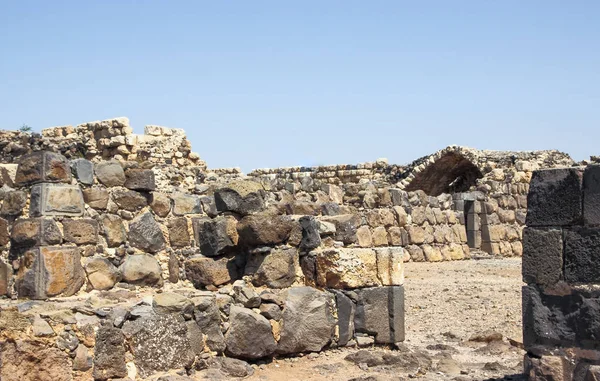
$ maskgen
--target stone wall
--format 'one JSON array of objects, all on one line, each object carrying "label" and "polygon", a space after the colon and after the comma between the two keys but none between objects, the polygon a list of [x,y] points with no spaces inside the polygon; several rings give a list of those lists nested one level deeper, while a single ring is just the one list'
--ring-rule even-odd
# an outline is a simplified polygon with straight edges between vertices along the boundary
[{"label": "stone wall", "polygon": [[527,226],[524,232],[523,279],[527,285],[523,287],[523,337],[526,350],[525,369],[531,380],[582,381],[600,379],[600,346],[598,326],[600,319],[600,298],[598,262],[600,255],[600,165],[591,165],[586,167],[579,167],[536,171],[533,175],[528,200]]}]

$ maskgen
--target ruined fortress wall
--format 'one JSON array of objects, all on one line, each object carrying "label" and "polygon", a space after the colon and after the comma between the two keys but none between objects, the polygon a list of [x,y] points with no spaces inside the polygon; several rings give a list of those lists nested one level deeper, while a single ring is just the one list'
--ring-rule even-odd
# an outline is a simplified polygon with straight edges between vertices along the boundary
[{"label": "ruined fortress wall", "polygon": [[600,319],[600,298],[598,262],[600,255],[600,165],[592,166],[534,171],[528,198],[527,226],[524,232],[523,281],[528,284],[523,287],[523,338],[526,351],[525,370],[532,380],[586,381],[600,379],[600,345],[598,327]]}]

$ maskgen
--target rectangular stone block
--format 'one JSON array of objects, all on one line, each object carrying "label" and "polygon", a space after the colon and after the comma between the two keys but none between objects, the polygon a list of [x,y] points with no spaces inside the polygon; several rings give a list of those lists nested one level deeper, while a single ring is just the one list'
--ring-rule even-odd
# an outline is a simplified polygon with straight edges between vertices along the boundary
[{"label": "rectangular stone block", "polygon": [[579,283],[593,283],[600,282],[600,246],[600,228],[577,227],[565,231],[564,274],[566,282]]},{"label": "rectangular stone block", "polygon": [[562,231],[559,229],[549,229],[525,227],[523,234],[523,247],[522,270],[523,281],[527,283],[536,283],[542,285],[552,285],[562,279],[563,257],[563,246]]},{"label": "rectangular stone block", "polygon": [[589,165],[584,172],[583,183],[583,207],[584,221],[586,225],[600,225],[600,165]]},{"label": "rectangular stone block", "polygon": [[467,230],[467,242],[469,247],[476,248],[480,248],[481,246],[482,240],[481,231]]},{"label": "rectangular stone block", "polygon": [[481,219],[479,215],[477,214],[469,214],[467,217],[467,230],[480,230],[481,228]]},{"label": "rectangular stone block", "polygon": [[354,322],[356,306],[352,300],[341,291],[333,290],[336,299],[338,330],[339,334],[338,343],[339,346],[345,346],[354,336]]},{"label": "rectangular stone block", "polygon": [[398,285],[402,285],[404,281],[404,261],[403,261],[405,249],[401,247],[389,247],[385,248],[381,248],[375,249],[377,265],[377,275],[382,285],[387,286]]},{"label": "rectangular stone block", "polygon": [[19,185],[25,185],[43,182],[60,182],[69,183],[72,177],[70,167],[67,159],[63,156],[59,154],[45,151],[39,151],[24,156],[20,158],[15,181]]},{"label": "rectangular stone block", "polygon": [[327,249],[316,252],[316,272],[317,282],[318,286],[338,289],[357,288],[381,285],[381,283],[378,277],[378,270],[376,256],[374,249],[344,248],[338,249]]},{"label": "rectangular stone block", "polygon": [[558,168],[552,169],[540,170],[533,172],[527,201],[528,207],[526,222],[527,226],[564,226],[581,224],[583,218],[582,203],[583,196],[582,194],[583,172],[582,168]]},{"label": "rectangular stone block", "polygon": [[37,184],[33,186],[31,191],[30,216],[34,217],[43,216],[79,216],[83,215],[84,209],[84,202],[82,192],[79,186],[56,184],[45,184]]},{"label": "rectangular stone block", "polygon": [[364,333],[375,336],[375,342],[381,344],[390,344],[404,341],[405,336],[404,323],[404,290],[403,286],[386,286],[382,287],[374,287],[355,290],[358,297],[354,321],[356,333]]},{"label": "rectangular stone block", "polygon": [[9,286],[12,274],[12,268],[10,267],[2,261],[0,259],[0,296],[8,295],[9,293]]}]

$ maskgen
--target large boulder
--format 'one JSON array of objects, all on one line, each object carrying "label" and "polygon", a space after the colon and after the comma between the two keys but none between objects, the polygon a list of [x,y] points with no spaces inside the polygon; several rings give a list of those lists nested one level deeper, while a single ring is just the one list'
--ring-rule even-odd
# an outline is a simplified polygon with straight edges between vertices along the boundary
[{"label": "large boulder", "polygon": [[295,223],[291,217],[287,216],[263,214],[251,215],[242,218],[239,222],[237,228],[240,238],[240,243],[249,246],[276,245],[285,242],[289,237]]},{"label": "large boulder", "polygon": [[112,324],[102,326],[97,332],[95,340],[93,367],[93,376],[95,380],[105,380],[119,378],[127,377],[127,372],[125,356],[126,352],[125,347],[125,338],[121,330],[113,327]]},{"label": "large boulder", "polygon": [[120,280],[121,276],[117,268],[106,258],[94,258],[86,262],[85,271],[86,272],[88,281],[92,288],[98,290],[106,290],[110,289]]},{"label": "large boulder", "polygon": [[30,297],[36,299],[43,299],[57,295],[70,296],[76,293],[85,282],[85,277],[83,269],[80,262],[80,255],[79,248],[75,247],[61,246],[46,246],[26,251],[20,259],[20,264],[16,280],[16,284],[17,292],[20,297]]},{"label": "large boulder", "polygon": [[129,168],[125,173],[126,180],[124,184],[126,188],[134,190],[151,191],[156,189],[156,185],[154,172],[149,169],[145,169]]},{"label": "large boulder", "polygon": [[289,288],[285,293],[285,300],[280,338],[277,349],[278,354],[288,354],[304,352],[318,352],[331,342],[335,331],[336,321],[332,313],[334,303],[330,294],[308,287]]},{"label": "large boulder", "polygon": [[385,287],[374,287],[355,290],[358,297],[354,325],[357,333],[364,333],[375,336],[375,342],[382,344],[390,344],[404,341],[404,290],[403,286],[389,286]]},{"label": "large boulder", "polygon": [[257,359],[268,356],[274,353],[277,347],[269,321],[263,316],[249,309],[236,306],[231,306],[229,318],[230,327],[225,336],[226,349],[226,353],[230,356],[248,359]]},{"label": "large boulder", "polygon": [[265,201],[264,188],[260,183],[253,181],[235,181],[221,188],[215,190],[214,194],[216,207],[219,212],[234,212],[243,215],[257,213],[265,208]]},{"label": "large boulder", "polygon": [[132,246],[143,251],[153,253],[159,252],[165,247],[166,241],[159,224],[155,220],[151,213],[147,212],[135,218],[129,225],[129,241]]},{"label": "large boulder", "polygon": [[225,340],[221,328],[221,314],[218,306],[216,303],[215,297],[211,296],[212,297],[202,297],[194,298],[193,300],[195,308],[194,313],[194,322],[205,338],[205,345],[212,351],[221,353],[226,349]]},{"label": "large boulder", "polygon": [[101,183],[107,187],[123,186],[126,180],[125,174],[123,168],[119,162],[115,161],[105,161],[98,163],[95,167],[95,172],[98,179]]},{"label": "large boulder", "polygon": [[20,158],[15,180],[16,184],[21,186],[43,182],[56,182],[71,183],[71,172],[68,160],[63,155],[45,151],[38,151]]},{"label": "large boulder", "polygon": [[148,377],[157,372],[164,372],[173,369],[189,368],[194,361],[195,355],[191,347],[187,334],[187,329],[183,317],[179,314],[162,314],[158,315],[148,315],[135,320],[125,322],[122,330],[131,349],[133,360],[141,377]]},{"label": "large boulder", "polygon": [[192,220],[195,239],[200,248],[202,254],[206,256],[215,256],[223,254],[237,245],[239,236],[236,229],[237,221],[233,216],[219,216],[214,219],[206,218],[196,218]]},{"label": "large boulder", "polygon": [[196,288],[200,288],[211,285],[217,286],[231,282],[239,277],[239,271],[237,262],[235,257],[231,256],[227,256],[216,258],[207,257],[200,255],[196,255],[187,259],[185,263],[185,271],[188,278]]},{"label": "large boulder", "polygon": [[82,192],[79,186],[60,184],[52,184],[44,183],[34,185],[31,191],[30,212],[30,216],[34,217],[41,216],[68,216],[73,217],[82,216],[84,212],[84,201]]},{"label": "large boulder", "polygon": [[298,251],[294,248],[286,249],[274,249],[267,253],[254,253],[248,256],[245,273],[252,275],[252,283],[256,286],[266,286],[270,288],[284,288],[289,287],[294,283],[296,276],[297,268],[299,261]]},{"label": "large boulder", "polygon": [[162,283],[161,270],[160,264],[158,262],[152,255],[146,254],[142,254],[138,255],[131,255],[126,258],[119,268],[120,271],[125,282],[140,285],[154,285]]}]

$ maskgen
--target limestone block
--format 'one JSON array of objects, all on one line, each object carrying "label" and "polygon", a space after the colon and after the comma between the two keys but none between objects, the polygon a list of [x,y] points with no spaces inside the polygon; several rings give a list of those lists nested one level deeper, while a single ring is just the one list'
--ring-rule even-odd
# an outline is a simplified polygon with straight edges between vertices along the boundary
[{"label": "limestone block", "polygon": [[45,184],[37,184],[33,186],[31,191],[30,216],[34,217],[43,216],[66,216],[75,217],[83,215],[84,211],[84,204],[83,195],[80,188],[76,186],[57,184]]},{"label": "limestone block", "polygon": [[373,228],[381,226],[389,227],[390,226],[396,225],[396,218],[391,210],[387,209],[376,209],[367,211],[365,216],[368,224]]},{"label": "limestone block", "polygon": [[404,246],[405,244],[403,241],[402,237],[402,233],[403,229],[399,227],[395,226],[394,227],[390,227],[388,230],[388,240],[391,245],[396,246]]},{"label": "limestone block", "polygon": [[393,209],[394,213],[396,214],[397,222],[400,227],[403,227],[409,223],[409,216],[404,208],[400,206],[394,206]]},{"label": "limestone block", "polygon": [[584,202],[583,206],[584,214],[584,220],[587,225],[600,225],[600,165],[589,165],[584,172],[583,185]]},{"label": "limestone block", "polygon": [[372,247],[373,245],[372,235],[369,226],[365,225],[363,225],[357,229],[356,235],[357,237],[357,244],[361,247],[365,248]]},{"label": "limestone block", "polygon": [[0,261],[0,296],[8,295],[9,293],[9,286],[11,281],[12,275],[12,268],[10,267],[1,260]]},{"label": "limestone block", "polygon": [[11,238],[12,244],[16,247],[36,246],[45,245],[56,245],[62,243],[62,235],[57,223],[52,219],[33,218],[29,219],[17,219],[13,224],[11,232]]},{"label": "limestone block", "polygon": [[247,215],[256,213],[264,209],[265,205],[265,195],[263,186],[260,183],[252,181],[235,181],[224,187],[215,190],[214,194],[216,206],[219,212],[234,212],[243,215]]},{"label": "limestone block", "polygon": [[94,181],[94,166],[92,162],[88,160],[80,158],[81,159],[76,159],[71,161],[70,166],[71,164],[71,170],[76,179],[81,183],[85,185],[92,185]]},{"label": "limestone block", "polygon": [[171,209],[171,200],[167,194],[156,192],[152,192],[151,197],[150,206],[154,213],[160,217],[166,217],[170,213]]},{"label": "limestone block", "polygon": [[122,166],[116,159],[111,161],[103,161],[95,165],[95,172],[96,176],[101,183],[107,187],[123,186],[126,180],[125,174]]},{"label": "limestone block", "polygon": [[117,247],[126,241],[127,237],[127,234],[121,218],[118,216],[110,214],[104,214],[100,217],[100,221],[102,226],[102,232],[106,239],[107,243],[109,247]]},{"label": "limestone block", "polygon": [[17,169],[18,165],[16,164],[0,164],[0,187],[6,185],[10,187],[14,187],[15,183]]},{"label": "limestone block", "polygon": [[123,281],[129,283],[139,285],[145,285],[149,286],[162,284],[161,269],[160,265],[156,259],[152,255],[146,254],[140,254],[138,255],[131,255],[127,256],[119,268],[119,270],[122,275]]},{"label": "limestone block", "polygon": [[120,279],[121,275],[116,267],[106,258],[92,258],[86,262],[85,269],[88,281],[92,288],[98,290],[107,290],[112,288]]},{"label": "limestone block", "polygon": [[8,229],[9,225],[8,221],[2,218],[0,218],[0,247],[6,246],[10,241],[10,237]]},{"label": "limestone block", "polygon": [[409,238],[409,242],[412,244],[421,244],[426,241],[425,240],[425,231],[422,227],[418,226],[411,225],[406,228]]},{"label": "limestone block", "polygon": [[339,289],[375,286],[380,284],[377,274],[377,265],[375,252],[371,249],[344,248],[342,249],[327,249],[316,252],[316,266],[317,284],[322,287],[327,287]]},{"label": "limestone block", "polygon": [[196,218],[192,219],[192,223],[195,241],[199,246],[203,255],[208,256],[215,256],[220,255],[232,250],[237,245],[239,238],[238,232],[236,228],[237,220],[231,216],[220,216],[213,219],[207,218]]},{"label": "limestone block", "polygon": [[390,344],[404,341],[404,315],[405,311],[404,306],[404,290],[403,286],[385,286],[383,287],[374,287],[355,290],[358,297],[355,318],[355,329],[357,333],[367,333],[371,335],[375,335],[375,342],[381,344]]},{"label": "limestone block", "polygon": [[171,195],[171,199],[173,200],[173,214],[177,216],[182,216],[190,214],[198,214],[202,213],[202,208],[199,196],[185,194],[181,193],[176,193]]},{"label": "limestone block", "polygon": [[160,251],[165,247],[166,241],[159,225],[155,220],[151,213],[147,212],[135,218],[129,225],[129,242],[131,246],[146,252],[155,253]]},{"label": "limestone block", "polygon": [[438,262],[443,260],[442,254],[440,249],[439,248],[439,247],[428,245],[422,245],[421,248],[422,248],[425,260],[429,262]]},{"label": "limestone block", "polygon": [[85,203],[89,205],[92,209],[105,210],[107,207],[109,199],[109,195],[108,191],[104,188],[99,188],[95,187],[93,188],[87,188],[83,190],[83,196]]},{"label": "limestone block", "polygon": [[297,249],[293,248],[285,249],[274,249],[267,253],[262,254],[258,253],[251,254],[247,259],[245,273],[252,276],[252,282],[256,287],[265,286],[272,288],[284,288],[289,287],[294,283],[298,269],[299,257]]},{"label": "limestone block", "polygon": [[46,246],[27,251],[21,258],[16,281],[16,286],[19,297],[30,297],[34,299],[43,299],[50,297],[59,295],[70,296],[76,293],[81,287],[86,279],[80,261],[80,255],[79,248],[75,247],[59,246]]},{"label": "limestone block", "polygon": [[377,269],[377,276],[383,286],[402,285],[404,282],[404,263],[405,249],[400,247],[390,247],[386,248],[379,248],[375,249]]},{"label": "limestone block", "polygon": [[210,285],[217,286],[231,282],[239,277],[239,271],[235,256],[227,256],[215,258],[211,258],[200,255],[189,257],[185,262],[185,270],[187,278],[197,288],[202,288]]},{"label": "limestone block", "polygon": [[126,180],[123,186],[131,190],[152,191],[156,189],[155,175],[153,171],[149,169],[145,169],[129,168],[125,173]]},{"label": "limestone block", "polygon": [[382,226],[377,226],[373,231],[373,245],[377,247],[387,246],[389,244],[388,241],[388,235],[386,229]]},{"label": "limestone block", "polygon": [[463,246],[455,243],[452,243],[448,246],[448,250],[449,254],[451,260],[460,260],[465,259],[466,256],[464,250],[463,251]]},{"label": "limestone block", "polygon": [[539,170],[533,173],[528,196],[528,210],[526,220],[527,226],[560,226],[578,224],[582,219],[582,187],[583,171],[579,168],[560,168],[554,169]]},{"label": "limestone block", "polygon": [[499,218],[501,222],[506,223],[514,223],[516,220],[516,215],[514,210],[499,209],[497,213]]},{"label": "limestone block", "polygon": [[39,151],[24,156],[20,158],[15,180],[16,184],[21,186],[43,182],[56,182],[71,183],[71,172],[68,161],[63,155],[45,151]]},{"label": "limestone block", "polygon": [[65,241],[77,244],[77,245],[90,244],[96,244],[98,241],[98,222],[92,219],[80,219],[76,220],[70,219],[64,219],[62,222]]}]

